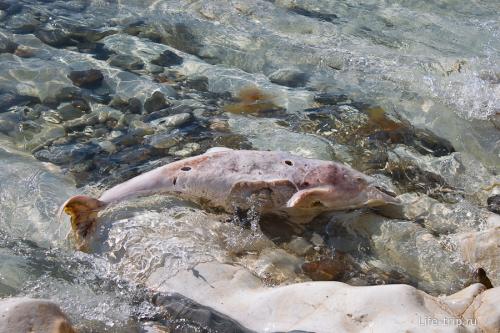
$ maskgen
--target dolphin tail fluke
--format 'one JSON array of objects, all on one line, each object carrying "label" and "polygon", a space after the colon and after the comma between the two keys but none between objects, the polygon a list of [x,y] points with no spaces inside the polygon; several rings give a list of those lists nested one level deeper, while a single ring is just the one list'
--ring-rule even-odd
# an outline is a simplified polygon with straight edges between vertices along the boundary
[{"label": "dolphin tail fluke", "polygon": [[69,215],[71,219],[72,234],[73,236],[78,250],[84,251],[88,251],[88,238],[95,228],[97,216],[98,212],[105,207],[105,203],[96,199],[82,195],[78,195],[70,198],[62,205],[59,211],[59,220],[61,220],[63,211],[64,212]]}]

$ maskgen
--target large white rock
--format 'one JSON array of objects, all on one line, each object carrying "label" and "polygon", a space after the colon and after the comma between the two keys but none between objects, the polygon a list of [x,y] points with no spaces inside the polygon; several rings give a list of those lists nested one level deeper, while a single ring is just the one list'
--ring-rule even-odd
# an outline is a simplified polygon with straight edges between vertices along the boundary
[{"label": "large white rock", "polygon": [[[457,234],[453,237],[460,253],[464,259],[478,268],[483,268],[494,286],[500,285],[500,249],[499,245],[500,233],[500,225],[486,230]],[[492,217],[499,216],[492,213]]]},{"label": "large white rock", "polygon": [[[485,288],[478,283],[452,296],[440,298],[433,297],[408,285],[395,285],[355,287],[339,282],[308,282],[270,288],[263,285],[259,279],[241,267],[213,262],[197,264],[193,269],[182,271],[169,279],[163,279],[161,274],[153,274],[146,283],[149,287],[164,292],[174,291],[212,308],[233,318],[248,328],[260,332],[269,332],[299,330],[315,332],[401,332],[405,331],[418,332],[475,332],[477,322],[494,329],[500,329],[500,308],[493,307],[493,295],[498,293],[498,288],[488,291],[488,294],[479,294]],[[477,305],[478,310],[465,319],[459,316],[472,303]],[[489,303],[476,304],[476,294],[486,298]]]},{"label": "large white rock", "polygon": [[472,303],[463,314],[464,319],[474,322],[481,331],[485,333],[495,333],[500,331],[500,308],[498,305],[498,301],[500,298],[500,288],[494,288],[486,291],[477,296]]}]

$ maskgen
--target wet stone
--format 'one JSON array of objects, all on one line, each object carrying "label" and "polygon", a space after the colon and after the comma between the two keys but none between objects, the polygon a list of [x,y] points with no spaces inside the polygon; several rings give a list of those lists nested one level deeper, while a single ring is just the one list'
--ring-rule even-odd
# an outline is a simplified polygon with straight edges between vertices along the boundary
[{"label": "wet stone", "polygon": [[198,75],[192,75],[194,76],[189,76],[186,80],[185,85],[189,88],[199,91],[203,91],[204,92],[208,91],[209,84],[208,79],[206,76]]},{"label": "wet stone", "polygon": [[15,129],[16,124],[12,121],[7,119],[0,119],[0,133],[7,134],[8,134]]},{"label": "wet stone", "polygon": [[[83,43],[76,46],[78,47],[80,52],[93,54],[93,57],[98,60],[107,60],[113,54],[115,54],[113,52],[108,50],[103,43]],[[80,47],[82,47],[81,51]]]},{"label": "wet stone", "polygon": [[183,62],[183,58],[179,56],[175,53],[171,51],[167,50],[165,50],[159,57],[151,61],[152,64],[165,67],[168,67],[182,64]]},{"label": "wet stone", "polygon": [[4,37],[0,36],[0,53],[14,53],[16,50],[18,46],[18,44]]},{"label": "wet stone", "polygon": [[69,34],[61,29],[45,30],[47,29],[41,29],[35,32],[36,37],[46,44],[55,47],[61,47],[65,46],[76,45],[75,41],[70,38]]},{"label": "wet stone", "polygon": [[143,119],[144,122],[151,122],[158,119],[165,117],[165,116],[170,114],[170,108],[166,108],[158,111],[153,112],[144,116]]},{"label": "wet stone", "polygon": [[64,87],[61,89],[59,91],[55,96],[56,102],[67,102],[72,101],[78,98],[81,98],[82,94],[82,90],[78,88],[73,86],[67,86],[69,87]]},{"label": "wet stone", "polygon": [[274,72],[269,75],[269,80],[274,83],[277,84],[289,87],[302,87],[306,85],[308,80],[308,75],[300,70],[294,69],[287,68],[283,69],[280,69]]},{"label": "wet stone", "polygon": [[117,150],[117,148],[115,144],[108,140],[106,140],[99,143],[98,144],[102,149],[104,151],[111,154],[115,153]]},{"label": "wet stone", "polygon": [[31,14],[27,13],[23,15],[18,15],[12,18],[9,23],[9,26],[12,31],[18,34],[26,34],[35,32],[38,28],[41,22]]},{"label": "wet stone", "polygon": [[39,118],[41,114],[42,111],[38,108],[32,108],[26,107],[23,111],[23,117],[28,120],[35,120]]},{"label": "wet stone", "polygon": [[[152,301],[154,305],[158,307],[162,312],[166,312],[166,316],[180,319],[183,322],[191,322],[190,326],[193,331],[231,332],[238,333],[252,333],[253,331],[249,330],[242,326],[236,321],[223,314],[216,311],[211,308],[202,305],[194,301],[179,294],[175,293],[161,294],[159,293],[154,296]],[[168,328],[161,328],[157,330],[148,330],[148,332],[167,332],[179,330],[179,328],[175,321],[171,321]]]},{"label": "wet stone", "polygon": [[179,127],[185,124],[191,120],[191,114],[187,113],[181,113],[161,118],[151,121],[150,123],[152,126],[164,128],[169,127]]},{"label": "wet stone", "polygon": [[123,164],[124,161],[128,161],[130,164],[135,165],[150,158],[152,154],[150,148],[144,147],[127,147],[127,148],[111,156],[110,157],[112,161],[119,164]]},{"label": "wet stone", "polygon": [[152,64],[149,64],[147,68],[148,71],[152,74],[159,74],[163,72],[164,71],[164,67]]},{"label": "wet stone", "polygon": [[102,149],[96,145],[74,144],[66,144],[68,145],[55,146],[51,146],[50,148],[41,150],[34,153],[35,157],[40,160],[50,162],[58,165],[67,164],[75,164],[87,160],[91,160],[94,155]]},{"label": "wet stone", "polygon": [[19,45],[14,53],[17,56],[23,58],[29,58],[33,56],[34,50],[34,49],[28,46],[23,45]]},{"label": "wet stone", "polygon": [[324,246],[325,244],[324,240],[319,234],[315,233],[313,233],[310,239],[311,243],[315,246],[318,247]]},{"label": "wet stone", "polygon": [[101,71],[96,69],[88,69],[90,70],[74,71],[71,72],[68,77],[76,86],[86,88],[95,88],[101,84],[104,77]]},{"label": "wet stone", "polygon": [[134,135],[142,137],[146,135],[154,134],[154,130],[150,125],[143,122],[139,120],[132,120],[129,125],[129,132]]},{"label": "wet stone", "polygon": [[500,214],[500,194],[497,194],[492,196],[487,199],[487,206],[488,210],[497,214]]},{"label": "wet stone", "polygon": [[118,54],[116,55],[112,55],[109,59],[109,63],[110,65],[125,69],[132,70],[139,70],[143,68],[144,67],[144,63],[143,62],[140,58],[128,55]]},{"label": "wet stone", "polygon": [[191,156],[195,153],[200,150],[201,146],[197,143],[187,143],[187,144],[182,147],[182,148],[178,150],[174,147],[169,150],[169,153],[179,157],[183,158]]},{"label": "wet stone", "polygon": [[431,154],[437,157],[445,156],[455,152],[455,150],[451,143],[447,140],[439,137],[431,132],[427,130],[420,129],[416,129],[414,132],[415,138],[414,145],[418,152],[422,154]]},{"label": "wet stone", "polygon": [[326,258],[322,258],[318,260],[307,262],[302,265],[302,268],[305,274],[315,281],[338,281],[342,279],[347,273],[353,271],[353,259],[347,254],[336,252],[335,255]]},{"label": "wet stone", "polygon": [[61,119],[61,120],[66,121],[75,119],[80,117],[85,114],[85,111],[81,108],[79,108],[71,104],[67,104],[57,109],[57,111]]},{"label": "wet stone", "polygon": [[28,105],[32,103],[40,103],[40,100],[37,98],[29,96],[18,95],[10,92],[5,92],[7,93],[0,93],[0,113],[3,112],[8,111],[9,108],[16,105]]},{"label": "wet stone", "polygon": [[124,134],[126,135],[122,135],[112,140],[112,143],[116,145],[123,146],[133,146],[138,144],[141,143],[142,139],[133,135],[129,134]]},{"label": "wet stone", "polygon": [[98,123],[99,117],[97,114],[92,113],[90,114],[85,114],[82,116],[73,120],[65,121],[64,126],[67,130],[74,131],[82,130],[87,126],[92,125],[96,125],[94,124]]},{"label": "wet stone", "polygon": [[313,245],[305,239],[302,237],[296,237],[290,241],[287,245],[287,248],[294,253],[300,256],[303,256],[309,252],[313,249]]},{"label": "wet stone", "polygon": [[15,1],[2,1],[0,7],[1,10],[5,11],[6,14],[11,16],[14,15],[18,14],[22,11],[23,7],[23,6]]},{"label": "wet stone", "polygon": [[181,137],[176,133],[160,133],[155,135],[147,137],[146,143],[157,149],[167,149],[172,147],[176,145],[182,137]]},{"label": "wet stone", "polygon": [[141,114],[142,110],[142,105],[141,101],[137,98],[134,97],[129,99],[128,101],[123,100],[118,97],[116,97],[110,102],[109,106],[116,108],[122,111],[123,112],[128,112],[134,114]]},{"label": "wet stone", "polygon": [[61,123],[61,118],[58,112],[54,110],[49,110],[45,112],[41,115],[42,119],[50,123],[53,123],[57,124]]},{"label": "wet stone", "polygon": [[149,113],[163,109],[169,106],[171,106],[170,105],[163,94],[159,91],[155,91],[144,103],[144,108],[145,112]]},{"label": "wet stone", "polygon": [[328,105],[334,105],[350,103],[351,102],[349,98],[345,95],[341,94],[327,93],[321,93],[314,96],[314,101],[321,104]]}]

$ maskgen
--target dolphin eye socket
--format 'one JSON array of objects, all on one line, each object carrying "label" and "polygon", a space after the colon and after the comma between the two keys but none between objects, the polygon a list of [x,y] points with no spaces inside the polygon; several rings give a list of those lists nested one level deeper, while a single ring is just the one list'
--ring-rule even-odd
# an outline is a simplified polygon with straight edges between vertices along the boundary
[{"label": "dolphin eye socket", "polygon": [[284,162],[286,165],[293,166],[293,162],[289,160],[285,160]]},{"label": "dolphin eye socket", "polygon": [[359,177],[355,178],[355,179],[358,184],[362,184],[366,182],[365,181],[363,178]]},{"label": "dolphin eye socket", "polygon": [[181,170],[184,171],[190,171],[191,169],[191,167],[189,167],[185,166],[187,167],[182,167]]}]

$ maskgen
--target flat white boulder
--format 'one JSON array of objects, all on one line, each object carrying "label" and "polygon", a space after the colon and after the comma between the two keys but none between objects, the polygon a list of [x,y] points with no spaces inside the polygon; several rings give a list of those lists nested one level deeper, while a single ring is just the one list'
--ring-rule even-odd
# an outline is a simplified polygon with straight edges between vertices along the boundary
[{"label": "flat white boulder", "polygon": [[[160,269],[157,274],[152,274],[146,284],[150,287],[162,292],[176,292],[231,317],[247,328],[260,332],[271,332],[299,330],[313,332],[401,332],[405,331],[418,332],[475,332],[480,318],[489,328],[500,329],[500,308],[489,305],[477,305],[478,310],[466,318],[461,317],[464,310],[480,296],[484,288],[481,284],[475,284],[454,295],[446,297],[433,297],[408,285],[394,285],[355,287],[339,282],[308,282],[275,287],[264,286],[260,280],[242,267],[213,262],[199,264],[188,270],[181,271],[171,278],[164,279]],[[488,293],[498,293],[498,288],[488,290]]]}]

